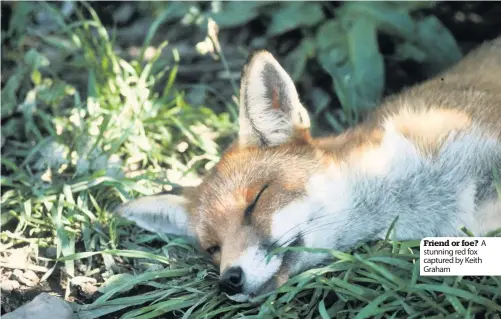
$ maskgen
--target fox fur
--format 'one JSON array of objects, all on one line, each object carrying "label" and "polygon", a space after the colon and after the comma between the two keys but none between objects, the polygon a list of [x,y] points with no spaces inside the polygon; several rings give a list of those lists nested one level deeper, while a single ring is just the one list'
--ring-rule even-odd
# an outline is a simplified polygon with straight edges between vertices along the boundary
[{"label": "fox fur", "polygon": [[242,72],[240,95],[239,137],[198,187],[185,190],[184,195],[161,195],[140,198],[123,204],[117,212],[148,230],[192,237],[220,268],[223,285],[228,282],[231,289],[226,290],[233,300],[243,301],[281,286],[291,276],[326,261],[327,255],[304,252],[286,252],[269,256],[270,251],[278,247],[296,246],[348,250],[358,243],[383,238],[397,216],[396,237],[400,240],[414,240],[432,236],[463,236],[462,225],[478,236],[501,227],[501,200],[496,191],[494,175],[501,176],[501,37],[480,46],[447,71],[427,81],[386,99],[363,123],[339,135],[320,138],[311,138],[309,114],[301,103],[292,79],[269,52],[259,51],[251,55]]}]

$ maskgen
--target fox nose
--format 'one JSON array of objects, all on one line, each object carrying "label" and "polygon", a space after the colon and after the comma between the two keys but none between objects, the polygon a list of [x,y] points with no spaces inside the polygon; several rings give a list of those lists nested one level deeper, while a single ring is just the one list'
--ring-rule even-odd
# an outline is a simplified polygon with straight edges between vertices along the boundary
[{"label": "fox nose", "polygon": [[234,267],[231,267],[224,271],[220,279],[219,284],[220,288],[223,292],[230,293],[241,293],[243,288],[244,278],[244,274],[242,268],[238,266]]}]

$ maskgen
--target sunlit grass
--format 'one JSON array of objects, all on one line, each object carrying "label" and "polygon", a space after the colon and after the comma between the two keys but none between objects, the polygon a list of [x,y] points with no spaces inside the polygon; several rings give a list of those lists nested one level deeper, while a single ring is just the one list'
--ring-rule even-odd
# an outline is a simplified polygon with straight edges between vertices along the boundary
[{"label": "sunlit grass", "polygon": [[[79,21],[66,23],[57,10],[47,4],[21,3],[15,8],[27,11],[41,9],[51,13],[61,30],[49,36],[38,36],[36,30],[25,31],[42,43],[45,50],[61,50],[65,45],[72,48],[63,72],[56,74],[51,70],[61,61],[50,60],[35,48],[29,49],[21,59],[9,59],[17,65],[2,91],[2,136],[5,142],[2,152],[2,242],[4,250],[25,242],[42,247],[57,246],[58,256],[64,256],[74,253],[77,242],[83,242],[85,251],[96,251],[116,247],[118,239],[115,228],[108,211],[126,198],[140,194],[151,194],[170,188],[172,184],[197,183],[198,173],[213,165],[219,158],[218,138],[233,134],[235,128],[227,113],[217,114],[203,105],[189,105],[174,85],[179,57],[175,48],[169,49],[167,43],[159,44],[155,55],[145,62],[140,58],[135,61],[125,61],[114,52],[112,40],[91,8],[86,7],[93,20],[85,20],[81,11]],[[79,74],[85,86],[77,88],[64,79],[67,73]],[[166,15],[161,15],[151,28],[143,46],[148,47],[153,33]],[[162,50],[172,50],[172,59],[165,61],[158,60]],[[70,276],[74,275],[74,261],[65,261],[66,270]],[[160,84],[162,89],[155,91],[154,86]],[[109,258],[107,267],[114,263]]]}]

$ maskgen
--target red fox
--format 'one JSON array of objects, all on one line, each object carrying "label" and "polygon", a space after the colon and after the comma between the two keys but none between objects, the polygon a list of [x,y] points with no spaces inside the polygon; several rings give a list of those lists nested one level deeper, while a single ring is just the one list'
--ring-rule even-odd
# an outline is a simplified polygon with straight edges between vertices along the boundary
[{"label": "red fox", "polygon": [[392,222],[398,217],[395,229],[398,240],[413,240],[431,236],[463,236],[462,225],[478,236],[501,227],[501,200],[496,189],[496,177],[501,175],[501,37],[480,46],[447,71],[425,82],[386,99],[363,123],[336,136],[311,138],[309,115],[301,103],[293,82],[287,73],[268,51],[259,51],[250,56],[242,72],[239,107],[239,134],[237,139],[224,153],[220,161],[196,188],[185,189],[183,195],[160,195],[140,198],[121,205],[117,212],[148,230],[192,237],[220,268],[220,287],[235,301],[245,301],[281,286],[291,276],[326,261],[326,254],[292,251],[270,255],[270,251],[278,247],[299,246],[347,251],[360,242],[384,238]]}]

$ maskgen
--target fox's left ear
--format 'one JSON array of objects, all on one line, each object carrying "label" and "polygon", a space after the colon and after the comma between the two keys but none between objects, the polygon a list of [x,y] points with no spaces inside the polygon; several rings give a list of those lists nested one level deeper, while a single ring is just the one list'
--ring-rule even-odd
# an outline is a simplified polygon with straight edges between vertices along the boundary
[{"label": "fox's left ear", "polygon": [[135,222],[140,227],[153,232],[194,237],[189,225],[189,214],[187,208],[188,200],[185,196],[166,194],[164,195],[145,196],[122,204],[115,210],[115,214]]},{"label": "fox's left ear", "polygon": [[239,130],[239,145],[246,146],[276,146],[296,138],[309,140],[310,119],[307,112],[300,102],[295,86],[291,78],[272,55],[266,51],[258,51],[252,55],[244,67],[242,74],[240,91]]}]

